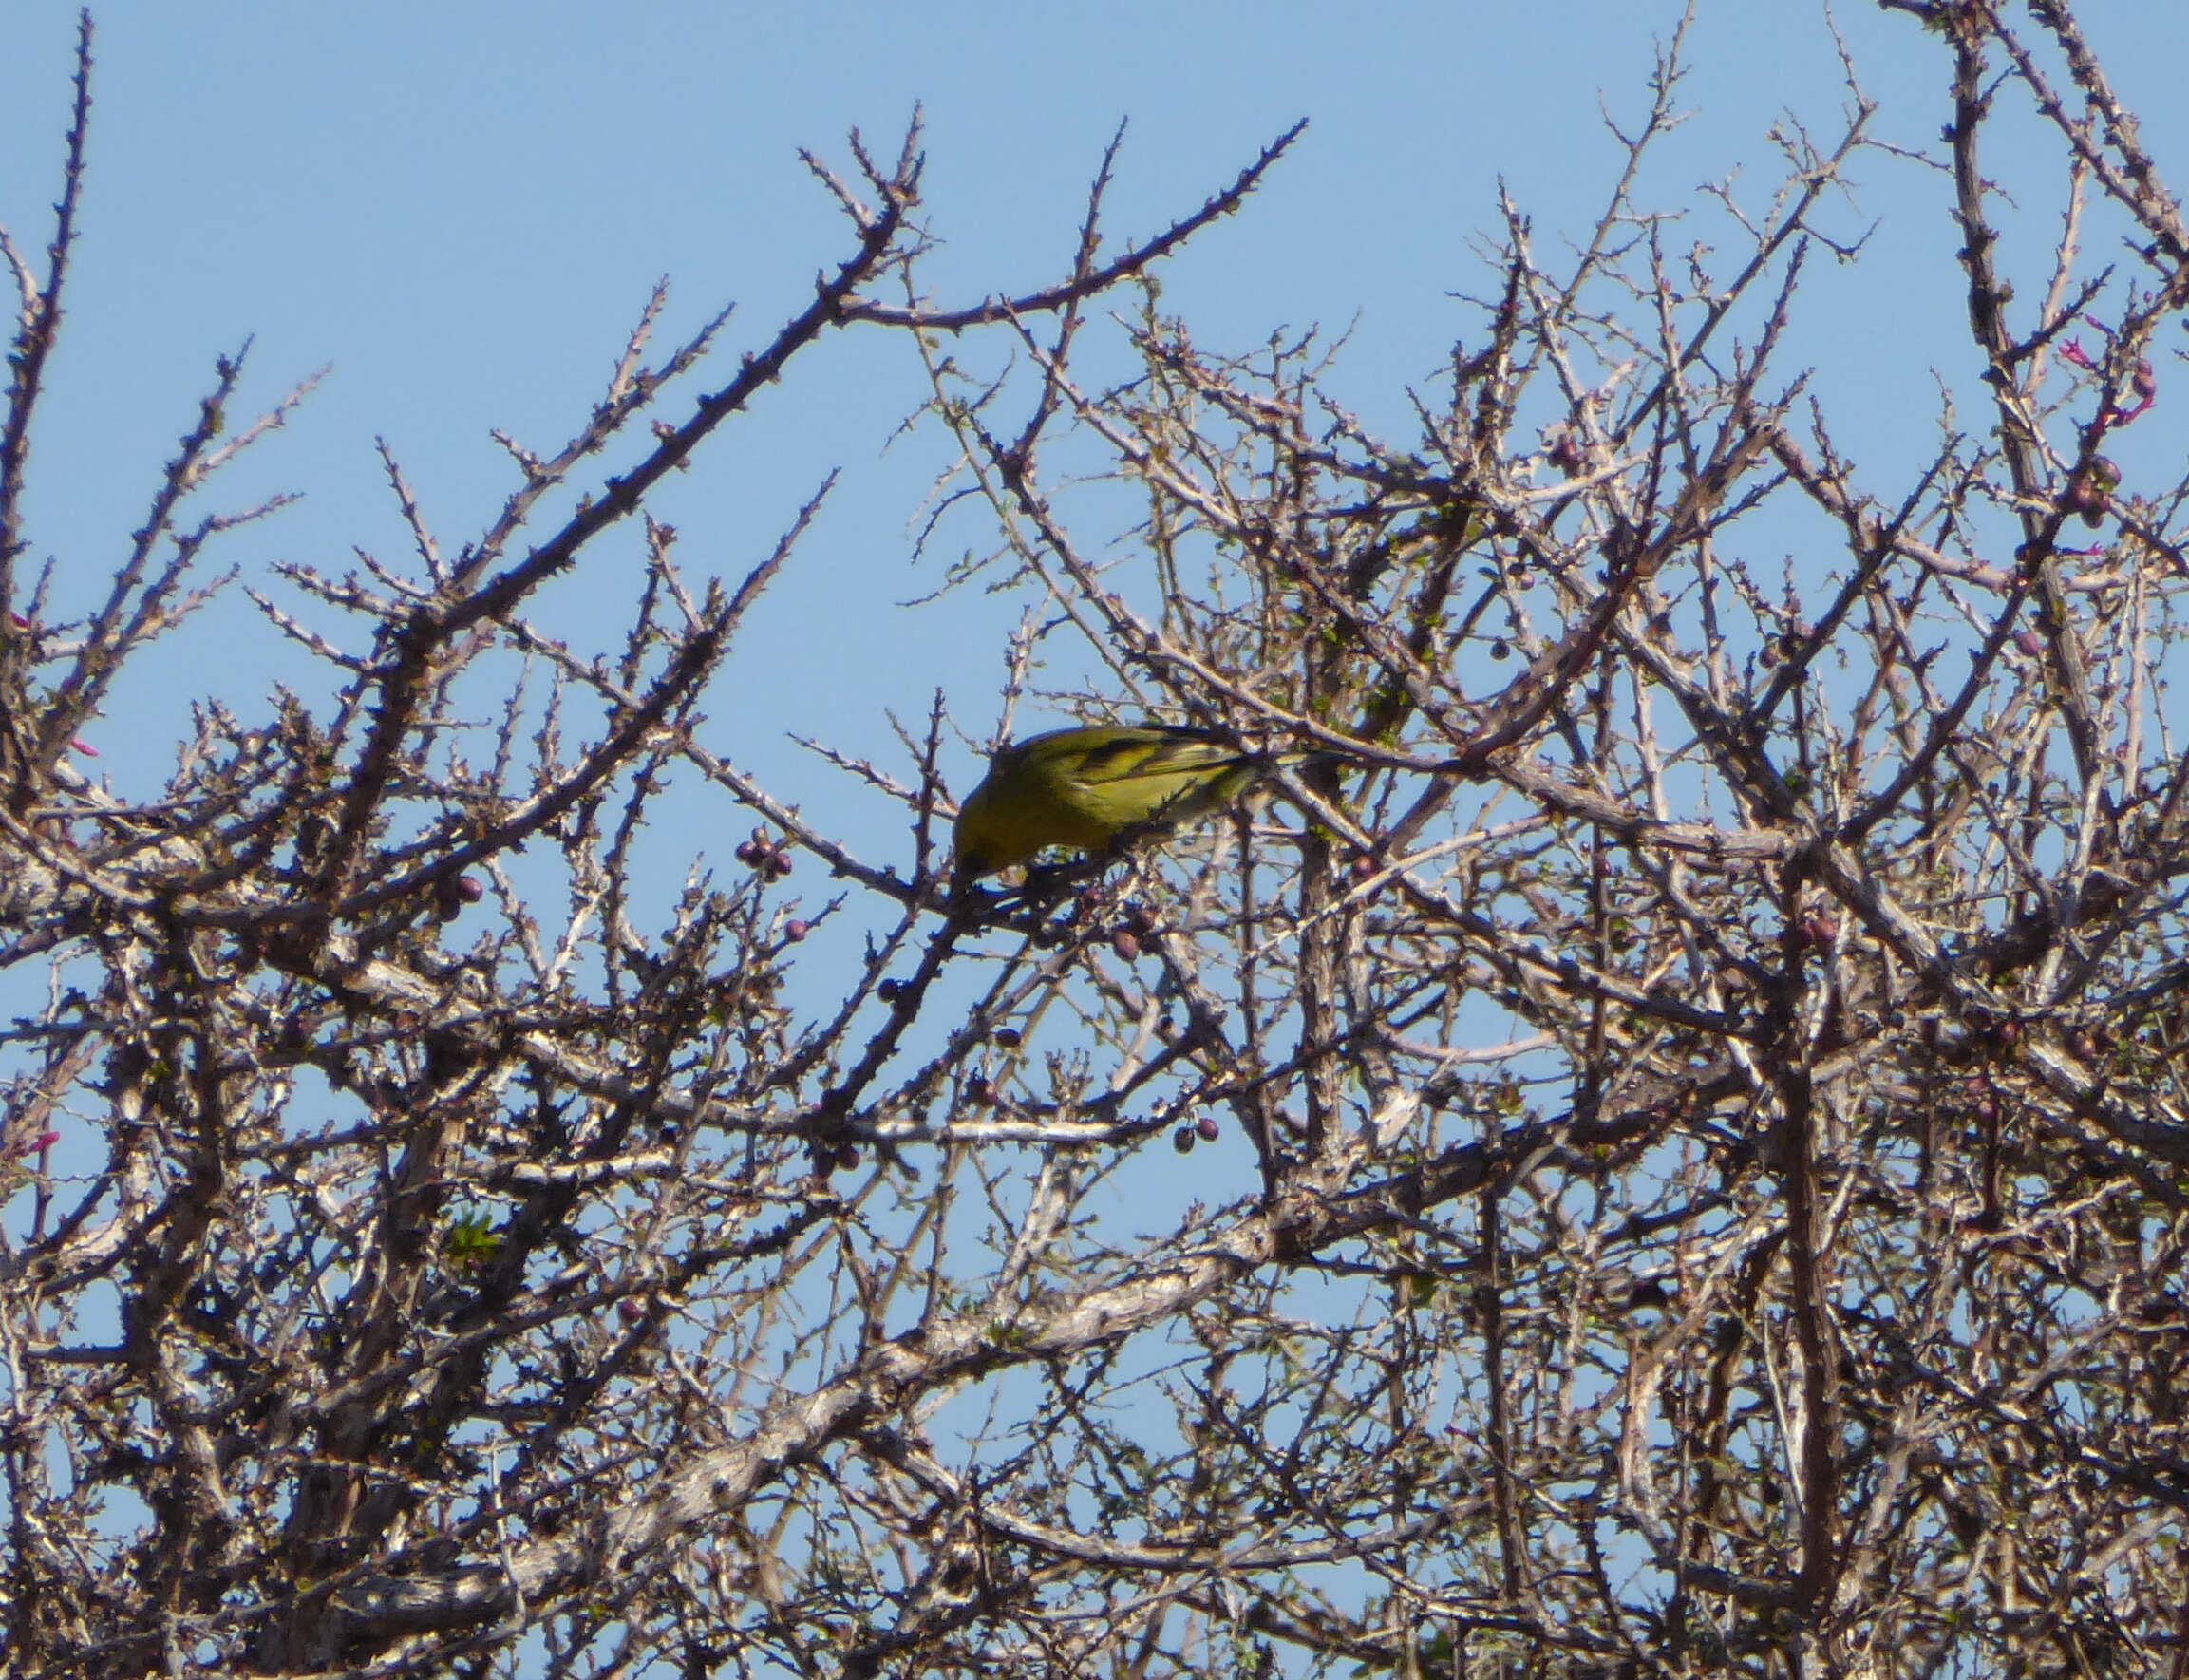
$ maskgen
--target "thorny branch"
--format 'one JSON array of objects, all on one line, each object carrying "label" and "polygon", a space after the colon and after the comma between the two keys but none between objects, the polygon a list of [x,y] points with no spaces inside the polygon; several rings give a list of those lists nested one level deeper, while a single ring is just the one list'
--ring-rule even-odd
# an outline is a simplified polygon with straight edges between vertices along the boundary
[{"label": "thorny branch", "polygon": [[[1639,185],[1675,114],[1683,29],[1656,66],[1600,217],[1559,264],[1507,201],[1476,329],[1392,444],[1326,393],[1330,352],[1312,332],[1226,354],[1160,310],[1152,271],[1252,195],[1298,128],[1166,231],[1104,259],[1108,149],[1051,285],[954,305],[918,292],[920,141],[814,175],[846,215],[849,246],[799,311],[674,418],[731,328],[726,311],[651,365],[657,290],[582,425],[550,451],[503,441],[516,488],[469,541],[436,531],[384,450],[409,552],[337,577],[294,565],[252,598],[331,673],[327,703],[278,694],[258,722],[202,706],[165,790],[127,799],[70,763],[122,670],[217,586],[199,568],[243,513],[199,511],[220,465],[289,411],[235,429],[244,362],[230,358],[81,620],[23,574],[28,447],[79,228],[91,64],[86,25],[47,262],[0,237],[20,301],[0,452],[0,968],[21,978],[0,1042],[0,1473],[9,1531],[1,1637],[11,1674],[493,1672],[744,1672],[1592,1674],[2152,1672],[2185,1662],[2180,1575],[2189,1031],[2180,919],[2189,773],[2163,673],[2179,634],[2185,481],[2129,482],[2108,442],[2173,424],[2152,347],[2185,307],[2179,213],[2148,147],[2067,8],[1885,0],[1928,26],[1945,168],[1932,173],[1967,336],[1935,347],[1951,406],[1919,459],[1868,449],[1795,347],[1831,265],[1872,256],[1831,224],[1857,160],[1896,163],[1853,77],[1837,134],[1783,134],[1784,179],[1760,212],[1725,185],[1686,258]],[[910,335],[934,384],[926,434],[953,454],[932,534],[977,516],[988,549],[955,570],[1026,596],[1004,707],[1191,721],[1293,759],[1267,798],[1158,846],[953,898],[941,890],[952,746],[990,726],[941,695],[895,763],[819,750],[903,826],[843,837],[751,772],[705,699],[829,485],[737,584],[688,578],[649,495],[851,327]],[[543,630],[543,592],[622,541],[640,555],[623,621],[575,646]],[[1993,181],[2008,120],[2049,136],[2058,177]],[[735,848],[663,887],[652,841],[703,829]],[[2139,254],[2135,285],[2084,255],[2108,239]],[[1119,481],[1141,498],[1126,544],[1104,514]]]}]

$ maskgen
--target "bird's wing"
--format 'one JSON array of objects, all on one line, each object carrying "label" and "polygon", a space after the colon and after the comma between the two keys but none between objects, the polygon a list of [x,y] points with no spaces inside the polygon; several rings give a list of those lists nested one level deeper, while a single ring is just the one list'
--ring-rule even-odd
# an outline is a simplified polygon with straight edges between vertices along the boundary
[{"label": "bird's wing", "polygon": [[1143,779],[1171,778],[1228,770],[1246,762],[1246,755],[1219,738],[1202,733],[1147,731],[1088,747],[1075,772],[1088,783],[1111,783]]}]

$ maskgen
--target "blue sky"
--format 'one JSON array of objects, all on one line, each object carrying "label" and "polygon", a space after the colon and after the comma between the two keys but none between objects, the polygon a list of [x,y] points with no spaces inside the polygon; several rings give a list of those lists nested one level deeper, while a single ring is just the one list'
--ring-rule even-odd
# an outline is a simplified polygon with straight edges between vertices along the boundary
[{"label": "blue sky", "polygon": [[[484,526],[513,483],[490,428],[546,450],[583,422],[656,279],[674,287],[664,341],[734,302],[718,367],[766,338],[847,247],[840,217],[797,160],[802,145],[844,169],[848,128],[893,152],[916,104],[926,112],[926,220],[942,242],[923,275],[942,302],[1053,280],[1068,262],[1087,183],[1119,123],[1130,123],[1108,215],[1113,240],[1149,233],[1192,209],[1297,119],[1312,127],[1242,215],[1209,231],[1162,270],[1164,299],[1204,344],[1246,349],[1280,327],[1350,329],[1334,390],[1387,435],[1406,433],[1406,387],[1427,382],[1475,316],[1453,298],[1492,286],[1480,254],[1504,181],[1548,253],[1587,233],[1620,160],[1603,119],[1640,120],[1652,50],[1681,15],[1665,0],[1366,4],[872,5],[296,4],[122,0],[100,7],[90,170],[66,331],[33,447],[30,557],[56,561],[59,613],[81,613],[101,593],[221,354],[254,340],[246,406],[262,406],[320,367],[330,372],[301,413],[207,492],[207,508],[292,490],[302,501],[232,539],[215,558],[260,587],[282,559],[342,572],[357,546],[400,562],[408,545],[373,452],[384,436],[450,550]],[[919,720],[939,685],[970,735],[989,728],[1017,604],[974,591],[907,608],[940,583],[942,555],[913,564],[914,529],[941,453],[932,434],[890,442],[924,391],[909,344],[877,331],[833,339],[667,486],[655,511],[680,528],[687,573],[739,577],[764,556],[829,469],[844,475],[827,509],[748,625],[710,705],[708,742],[877,862],[910,860],[896,811],[787,740],[795,730],[903,772],[887,719]],[[1905,491],[1934,444],[1938,384],[1972,375],[1943,181],[1917,162],[1870,156],[1836,224],[1871,241],[1860,264],[1811,266],[1795,364],[1812,364],[1837,436],[1880,496]],[[1766,134],[1790,112],[1829,135],[1846,100],[1821,8],[1801,0],[1704,0],[1679,104],[1692,118],[1656,155],[1639,196],[1666,211],[1695,211],[1697,186],[1733,175],[1759,204],[1780,179]],[[274,681],[311,682],[313,669],[233,592],[125,680],[90,740],[122,792],[155,795],[201,693],[259,718]],[[0,220],[31,251],[47,240],[69,97],[74,7],[13,0],[0,41]],[[2189,9],[2176,0],[2091,0],[2083,12],[2159,158],[2189,161],[2177,83],[2189,57]],[[1946,110],[1942,52],[1911,21],[1847,0],[1839,16],[1885,140],[1935,155]],[[620,622],[637,584],[629,547],[608,547],[540,607],[571,634]],[[1241,1144],[1218,1170],[1142,1174],[1131,1211],[1136,1229],[1159,1229],[1184,1199],[1250,1189]],[[716,800],[695,833],[654,837],[670,894],[695,849],[722,867],[751,821]],[[2010,262],[2044,262],[2056,204],[2033,198]],[[2120,453],[2180,445],[2156,424],[2121,438]],[[2011,179],[2016,130],[2009,124],[1988,161]],[[978,772],[968,748],[948,763],[960,793]]]},{"label": "blue sky", "polygon": [[[100,588],[221,352],[255,339],[247,396],[262,404],[322,365],[331,372],[292,425],[213,489],[209,506],[292,489],[305,500],[227,545],[249,579],[283,557],[341,571],[353,544],[396,558],[406,546],[371,450],[386,436],[449,547],[479,530],[511,484],[490,427],[541,448],[561,441],[592,403],[654,279],[671,280],[670,333],[734,301],[725,357],[764,340],[845,247],[840,220],[796,160],[802,144],[842,165],[849,127],[893,150],[916,102],[927,113],[928,220],[943,242],[925,277],[942,300],[1051,279],[1066,261],[1088,179],[1118,123],[1130,122],[1109,217],[1113,237],[1146,233],[1194,206],[1296,118],[1313,126],[1244,215],[1210,231],[1163,271],[1164,299],[1207,343],[1250,346],[1282,325],[1352,330],[1336,388],[1372,423],[1404,433],[1406,386],[1427,380],[1471,317],[1451,296],[1486,289],[1477,248],[1504,179],[1548,247],[1585,233],[1618,160],[1602,117],[1639,118],[1650,54],[1680,11],[1652,0],[1555,0],[1549,4],[962,6],[418,4],[182,7],[137,0],[100,8],[91,166],[68,322],[34,455],[33,557],[59,561],[65,608]],[[845,469],[835,500],[752,623],[717,699],[715,739],[786,796],[857,824],[865,795],[783,740],[789,728],[887,756],[887,712],[916,719],[940,683],[970,731],[987,728],[1014,605],[971,594],[907,610],[940,576],[911,564],[913,522],[940,454],[933,437],[884,446],[922,388],[906,343],[869,332],[838,338],[672,484],[659,510],[684,532],[686,568],[738,576],[763,556],[829,467]],[[1869,158],[1844,227],[1873,227],[1870,256],[1849,271],[1818,264],[1803,330],[1846,443],[1929,444],[1935,358],[1965,348],[1939,179],[1918,166]],[[1694,116],[1656,159],[1644,199],[1691,209],[1697,184],[1737,172],[1760,200],[1777,179],[1764,134],[1789,110],[1828,133],[1844,101],[1821,9],[1785,0],[1702,4],[1680,105]],[[120,785],[146,792],[169,763],[189,696],[211,689],[249,714],[307,667],[235,595],[119,691],[95,743]],[[27,247],[46,239],[66,108],[74,9],[35,0],[13,9],[0,64],[0,218]],[[1888,139],[1934,151],[1944,112],[1941,54],[1909,20],[1849,4],[1839,16]],[[2189,47],[2183,9],[2111,0],[2087,17],[2161,159],[2183,151],[2170,85]],[[632,576],[613,562],[573,579],[544,613],[572,625],[630,599]]]}]

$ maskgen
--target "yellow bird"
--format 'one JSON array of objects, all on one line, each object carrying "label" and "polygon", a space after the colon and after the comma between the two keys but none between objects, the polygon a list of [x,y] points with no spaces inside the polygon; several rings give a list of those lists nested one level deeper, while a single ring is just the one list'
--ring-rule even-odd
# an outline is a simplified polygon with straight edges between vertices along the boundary
[{"label": "yellow bird", "polygon": [[954,828],[955,877],[965,881],[1026,861],[1047,847],[1063,846],[1098,854],[1138,832],[1185,823],[1221,809],[1257,781],[1312,754],[1255,754],[1214,733],[1186,727],[1151,726],[1081,726],[1044,733],[1001,748],[991,760],[988,774],[962,804]]}]

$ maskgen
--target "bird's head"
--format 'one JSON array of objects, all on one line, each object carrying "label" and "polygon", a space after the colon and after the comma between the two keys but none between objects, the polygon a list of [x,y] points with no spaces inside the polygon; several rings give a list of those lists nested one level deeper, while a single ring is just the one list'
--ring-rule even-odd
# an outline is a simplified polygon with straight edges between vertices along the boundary
[{"label": "bird's head", "polygon": [[953,881],[965,884],[1005,867],[1014,860],[1008,853],[1008,837],[1003,833],[998,802],[991,781],[985,781],[969,795],[960,809],[954,828]]}]

